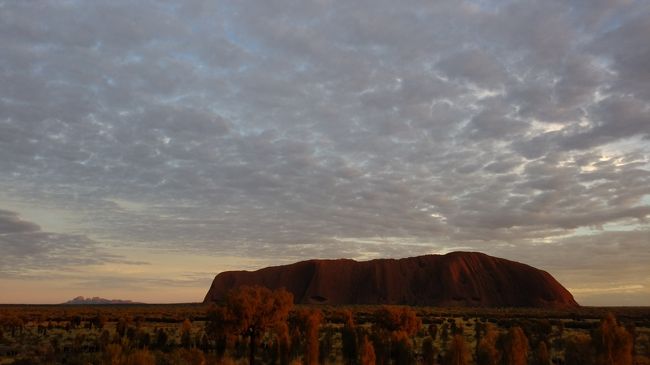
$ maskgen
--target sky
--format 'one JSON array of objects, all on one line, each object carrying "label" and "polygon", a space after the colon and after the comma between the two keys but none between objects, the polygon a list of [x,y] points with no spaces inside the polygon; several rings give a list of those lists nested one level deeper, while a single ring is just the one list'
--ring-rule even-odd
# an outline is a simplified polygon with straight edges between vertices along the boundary
[{"label": "sky", "polygon": [[152,302],[201,302],[215,274],[227,270],[249,270],[314,258],[397,258],[462,250],[483,252],[529,264],[552,273],[584,305],[650,305],[650,2],[645,0],[435,1],[332,0],[38,1],[0,1],[0,303],[60,303],[79,295]]}]

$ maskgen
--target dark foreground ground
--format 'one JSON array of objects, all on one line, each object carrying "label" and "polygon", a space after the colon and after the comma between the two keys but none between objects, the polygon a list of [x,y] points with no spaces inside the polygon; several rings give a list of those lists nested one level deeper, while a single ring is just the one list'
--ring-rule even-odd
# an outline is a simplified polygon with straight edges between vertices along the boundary
[{"label": "dark foreground ground", "polygon": [[253,339],[236,318],[227,316],[217,307],[200,304],[136,305],[0,305],[0,364],[247,364],[250,360],[250,343],[254,342],[254,362],[262,364],[305,363],[424,364],[650,364],[650,307],[585,307],[563,310],[516,308],[489,309],[380,306],[299,306],[291,308],[286,318],[268,320]]}]

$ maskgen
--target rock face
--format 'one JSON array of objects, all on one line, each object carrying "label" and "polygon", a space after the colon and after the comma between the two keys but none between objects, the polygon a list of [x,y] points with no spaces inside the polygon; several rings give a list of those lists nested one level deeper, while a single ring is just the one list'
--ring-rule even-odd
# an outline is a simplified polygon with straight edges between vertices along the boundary
[{"label": "rock face", "polygon": [[269,267],[255,271],[234,271],[222,272],[216,276],[203,302],[221,301],[230,289],[245,285],[259,285],[274,289],[283,287],[293,294],[295,303],[352,304],[395,304],[447,306],[494,307],[536,307],[559,308],[578,306],[570,292],[546,272],[524,264],[475,252],[455,252],[444,255],[429,255],[400,259],[382,259],[360,262],[348,259],[326,260],[310,260],[282,266]]}]

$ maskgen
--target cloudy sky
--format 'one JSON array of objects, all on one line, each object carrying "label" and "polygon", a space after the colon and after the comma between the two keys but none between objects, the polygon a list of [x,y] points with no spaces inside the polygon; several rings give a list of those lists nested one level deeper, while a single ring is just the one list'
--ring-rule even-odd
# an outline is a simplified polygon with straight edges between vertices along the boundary
[{"label": "cloudy sky", "polygon": [[0,303],[59,303],[78,295],[160,302],[201,301],[214,275],[224,270],[257,268],[312,258],[395,258],[470,249],[521,261],[549,271],[585,305],[650,305],[650,2],[644,0],[436,1],[329,0],[117,1],[0,1]]}]

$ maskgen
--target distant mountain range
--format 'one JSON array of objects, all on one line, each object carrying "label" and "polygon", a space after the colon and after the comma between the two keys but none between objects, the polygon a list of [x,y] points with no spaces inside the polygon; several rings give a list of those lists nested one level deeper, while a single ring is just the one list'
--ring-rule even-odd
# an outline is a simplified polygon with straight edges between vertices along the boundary
[{"label": "distant mountain range", "polygon": [[524,264],[475,252],[455,252],[444,255],[430,255],[400,259],[382,259],[360,262],[348,259],[328,260],[310,260],[282,266],[269,267],[255,271],[227,271],[217,275],[203,302],[218,302],[224,299],[229,291],[240,286],[259,285],[272,289],[285,288],[293,294],[295,303],[352,304],[393,304],[480,307],[528,307],[565,308],[578,306],[570,292],[546,272]]},{"label": "distant mountain range", "polygon": [[130,300],[112,299],[107,299],[99,297],[86,298],[82,296],[78,296],[73,299],[68,301],[62,304],[72,305],[87,304],[142,304],[140,303],[134,302]]}]

